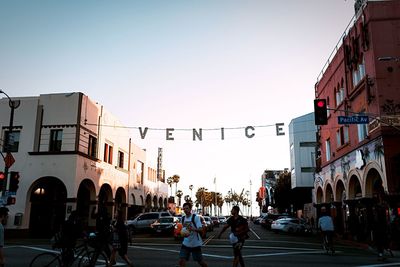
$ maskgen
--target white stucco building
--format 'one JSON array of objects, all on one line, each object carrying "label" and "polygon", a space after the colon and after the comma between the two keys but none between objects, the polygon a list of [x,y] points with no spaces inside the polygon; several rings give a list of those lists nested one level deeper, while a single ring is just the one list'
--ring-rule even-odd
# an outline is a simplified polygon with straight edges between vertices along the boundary
[{"label": "white stucco building", "polygon": [[[10,167],[10,171],[18,171],[20,175],[19,189],[16,194],[16,204],[9,206],[10,214],[6,229],[24,230],[32,235],[51,235],[72,210],[76,210],[83,219],[86,226],[91,227],[95,225],[94,213],[100,204],[106,206],[111,215],[118,209],[125,211],[128,217],[145,210],[158,210],[167,209],[168,186],[165,182],[164,170],[157,172],[157,166],[147,166],[146,161],[146,152],[131,142],[130,133],[117,119],[101,105],[93,101],[82,93],[67,93],[63,94],[48,94],[32,97],[16,97],[11,100],[20,100],[20,106],[15,110],[12,133],[13,144],[9,147],[16,162]],[[10,111],[9,99],[3,97],[0,101],[1,150],[5,156],[4,143],[5,137],[9,132]],[[4,161],[0,161],[0,170],[4,170]],[[8,192],[2,193],[5,200]],[[15,216],[23,220],[14,220]]]}]

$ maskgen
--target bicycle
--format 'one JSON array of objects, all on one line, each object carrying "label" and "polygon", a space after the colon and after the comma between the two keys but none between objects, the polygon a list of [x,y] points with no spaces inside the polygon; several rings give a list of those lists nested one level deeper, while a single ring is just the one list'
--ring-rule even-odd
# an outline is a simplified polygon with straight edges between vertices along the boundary
[{"label": "bicycle", "polygon": [[[87,267],[108,266],[108,258],[106,254],[102,251],[98,251],[98,248],[92,249],[90,244],[95,241],[93,236],[89,236],[89,238],[83,240],[82,244],[70,249],[61,248],[61,251],[47,252],[41,253],[34,257],[30,263],[29,267]],[[71,259],[66,259],[66,253],[74,253],[71,255]]]},{"label": "bicycle", "polygon": [[325,252],[329,255],[334,255],[335,251],[333,244],[333,232],[331,231],[322,231],[322,235],[323,239],[322,245]]}]

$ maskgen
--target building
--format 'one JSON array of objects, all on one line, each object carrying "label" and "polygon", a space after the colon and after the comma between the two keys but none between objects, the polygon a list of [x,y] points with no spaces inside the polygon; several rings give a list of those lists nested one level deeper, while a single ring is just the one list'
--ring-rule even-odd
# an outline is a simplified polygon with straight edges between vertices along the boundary
[{"label": "building", "polygon": [[314,122],[314,113],[310,113],[294,119],[290,122],[289,127],[290,162],[291,180],[291,186],[294,196],[294,210],[298,211],[298,215],[304,215],[304,205],[308,203],[312,203],[312,191],[314,184],[314,180],[316,156],[317,151],[316,150],[317,143],[316,142],[316,133],[317,129]]},{"label": "building", "polygon": [[310,113],[294,119],[289,123],[289,135],[290,153],[291,187],[292,189],[305,187],[312,188],[314,183],[314,179],[316,156],[316,127],[314,123],[314,113]]},{"label": "building", "polygon": [[[329,107],[328,124],[319,127],[317,140],[321,154],[317,161],[317,170],[314,186],[315,193],[314,200],[317,207],[324,206],[328,207],[335,219],[336,229],[358,240],[368,240],[370,236],[373,206],[378,203],[386,206],[388,218],[398,217],[400,212],[400,93],[400,1],[363,1],[357,0],[355,6],[355,15],[321,73],[315,86],[315,98],[326,99]],[[369,124],[353,124],[361,114],[369,117]],[[346,116],[344,121],[339,124],[339,116]]]},{"label": "building", "polygon": [[[4,140],[11,139],[9,149],[16,162],[10,167],[10,171],[19,172],[20,181],[18,190],[14,194],[8,190],[3,192],[3,203],[7,200],[9,195],[15,195],[15,204],[9,206],[10,214],[6,227],[10,231],[32,235],[49,236],[56,231],[71,211],[76,210],[86,227],[95,227],[95,215],[100,206],[105,206],[112,216],[117,209],[122,209],[128,217],[146,210],[160,210],[167,209],[168,186],[165,182],[164,171],[146,164],[146,152],[132,143],[129,130],[101,105],[93,101],[82,93],[66,93],[64,94],[44,94],[37,97],[15,97],[12,101],[19,100],[20,106],[14,110],[13,126],[11,134],[9,128],[10,114],[9,99],[3,97],[0,101],[0,121],[2,141],[2,152],[6,152]],[[0,161],[0,168],[4,169],[4,162]]]}]

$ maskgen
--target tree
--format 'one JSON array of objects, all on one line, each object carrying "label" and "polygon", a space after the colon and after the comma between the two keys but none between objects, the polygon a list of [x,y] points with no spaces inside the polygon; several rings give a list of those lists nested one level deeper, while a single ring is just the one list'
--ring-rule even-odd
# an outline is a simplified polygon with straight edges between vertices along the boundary
[{"label": "tree", "polygon": [[180,190],[179,189],[176,193],[176,197],[177,196],[179,200],[178,204],[179,202],[178,206],[181,206],[181,198],[183,194],[184,193]]},{"label": "tree", "polygon": [[291,204],[293,204],[293,198],[291,186],[291,173],[286,170],[280,174],[278,179],[274,187],[274,192],[275,202],[276,206],[281,213],[290,211]]},{"label": "tree", "polygon": [[175,174],[175,175],[172,176],[173,183],[175,183],[176,185],[175,194],[176,196],[177,188],[177,183],[178,184],[180,180],[180,176]]}]

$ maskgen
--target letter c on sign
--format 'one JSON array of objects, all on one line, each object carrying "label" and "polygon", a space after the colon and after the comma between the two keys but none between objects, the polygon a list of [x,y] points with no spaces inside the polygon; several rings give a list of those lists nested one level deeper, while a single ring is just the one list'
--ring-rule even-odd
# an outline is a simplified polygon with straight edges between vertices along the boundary
[{"label": "letter c on sign", "polygon": [[252,138],[256,135],[254,133],[250,134],[249,135],[249,131],[248,133],[249,129],[253,130],[254,132],[255,128],[251,126],[247,126],[245,129],[245,133],[246,137],[251,138]]}]

